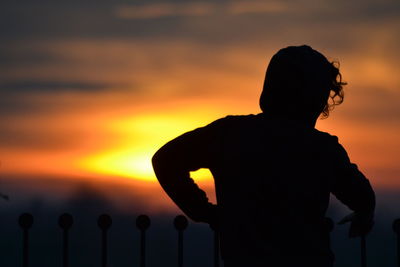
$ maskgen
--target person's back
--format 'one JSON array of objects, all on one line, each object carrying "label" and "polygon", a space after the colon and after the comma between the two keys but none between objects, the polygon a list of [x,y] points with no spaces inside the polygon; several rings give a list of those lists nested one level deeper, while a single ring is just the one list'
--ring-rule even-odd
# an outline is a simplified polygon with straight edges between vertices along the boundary
[{"label": "person's back", "polygon": [[[222,242],[222,251],[225,255],[225,261],[229,263],[231,254],[233,256],[231,265],[240,266],[253,261],[274,266],[302,266],[302,262],[309,266],[326,266],[333,260],[328,241],[328,230],[325,218],[325,213],[328,206],[330,193],[348,189],[352,194],[338,197],[355,209],[352,203],[357,198],[368,200],[367,205],[371,202],[369,183],[355,167],[351,165],[344,150],[337,142],[337,138],[293,121],[276,120],[264,114],[246,116],[230,116],[215,123],[216,136],[220,136],[219,144],[214,151],[215,162],[210,168],[215,180],[220,217],[220,227]],[[239,258],[246,262],[238,262]],[[358,195],[353,195],[357,189]]]},{"label": "person's back", "polygon": [[[193,220],[206,222],[219,229],[221,237],[221,251],[226,267],[265,266],[285,267],[318,266],[331,266],[334,258],[328,243],[329,238],[325,215],[331,193],[362,217],[368,225],[374,208],[374,195],[368,181],[349,160],[345,151],[339,144],[336,137],[317,131],[314,127],[315,121],[324,106],[316,108],[321,109],[315,117],[315,107],[292,116],[276,107],[270,101],[284,97],[284,93],[276,93],[264,88],[261,105],[264,112],[258,115],[238,116],[230,116],[216,121],[207,126],[187,133],[173,140],[160,149],[153,158],[153,163],[157,177],[165,190],[180,208]],[[215,180],[218,207],[208,203],[206,196],[193,182],[189,177],[189,172],[201,168],[209,168]],[[290,107],[285,111],[291,111]],[[362,229],[366,232],[370,229]]]}]

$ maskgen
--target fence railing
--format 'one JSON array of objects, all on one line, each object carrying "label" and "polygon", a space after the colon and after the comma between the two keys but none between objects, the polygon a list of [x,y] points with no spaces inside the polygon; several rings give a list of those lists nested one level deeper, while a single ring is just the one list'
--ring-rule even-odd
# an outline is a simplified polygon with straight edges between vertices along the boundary
[{"label": "fence railing", "polygon": [[[34,220],[33,216],[28,213],[24,213],[19,216],[19,224],[22,230],[23,239],[22,240],[22,267],[29,267],[29,229],[33,226]],[[63,267],[69,267],[69,231],[73,224],[73,218],[69,213],[64,213],[59,218],[58,223],[62,231],[62,258]],[[101,233],[101,267],[107,267],[108,245],[107,235],[108,231],[112,225],[112,218],[107,214],[103,214],[98,217],[97,223]],[[177,263],[178,267],[184,267],[184,262],[183,254],[184,250],[184,232],[188,226],[188,221],[186,217],[182,215],[179,215],[175,217],[173,224],[177,232],[178,251],[177,252]],[[140,267],[146,267],[146,232],[151,224],[150,218],[146,215],[139,215],[136,219],[136,226],[140,232],[140,249],[139,258]],[[219,267],[220,260],[219,241],[219,236],[217,230],[210,228],[214,235],[213,242],[213,267]],[[392,227],[396,236],[397,266],[400,267],[400,218],[393,221]],[[360,258],[360,267],[367,267],[367,246],[366,237],[362,236],[360,239],[360,249],[361,253]],[[326,225],[328,232],[332,232],[334,225],[333,221],[329,218],[326,218]]]}]

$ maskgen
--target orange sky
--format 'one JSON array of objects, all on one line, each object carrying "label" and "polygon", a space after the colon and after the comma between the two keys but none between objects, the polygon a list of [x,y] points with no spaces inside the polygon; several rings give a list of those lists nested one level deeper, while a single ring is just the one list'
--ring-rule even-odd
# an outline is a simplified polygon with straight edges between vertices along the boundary
[{"label": "orange sky", "polygon": [[[156,183],[150,164],[151,157],[162,144],[184,132],[206,124],[227,114],[242,114],[259,113],[258,98],[261,91],[265,69],[271,56],[279,49],[288,45],[309,44],[333,60],[339,60],[344,79],[348,84],[344,103],[333,111],[329,119],[318,121],[317,128],[339,136],[340,141],[347,149],[352,160],[358,164],[375,186],[400,188],[398,160],[400,156],[400,90],[400,56],[398,49],[399,16],[377,14],[375,20],[368,16],[369,1],[358,11],[354,11],[354,22],[350,18],[334,21],[335,15],[349,8],[338,4],[338,11],[328,10],[321,5],[297,6],[299,13],[294,13],[295,6],[273,2],[267,5],[259,1],[251,1],[251,6],[239,1],[233,1],[224,9],[214,4],[184,4],[141,5],[140,9],[118,4],[111,15],[119,24],[113,25],[118,35],[114,35],[112,29],[105,28],[102,36],[96,35],[100,26],[89,25],[86,33],[80,28],[64,22],[56,34],[38,28],[35,36],[29,35],[21,27],[18,38],[5,32],[7,40],[1,46],[10,59],[0,66],[2,80],[6,82],[1,87],[2,98],[0,143],[1,159],[0,175],[46,175],[78,177],[82,179],[136,179],[141,183]],[[210,187],[210,174],[203,171],[195,176]],[[137,35],[124,28],[126,24],[141,33]],[[144,26],[148,31],[143,33],[135,27]],[[317,14],[326,14],[326,20],[321,19]],[[392,6],[392,1],[385,1],[383,5]],[[280,32],[273,27],[274,23],[280,27]],[[93,23],[102,18],[93,17]],[[149,191],[160,192],[148,186]],[[282,20],[282,16],[293,20]]]}]

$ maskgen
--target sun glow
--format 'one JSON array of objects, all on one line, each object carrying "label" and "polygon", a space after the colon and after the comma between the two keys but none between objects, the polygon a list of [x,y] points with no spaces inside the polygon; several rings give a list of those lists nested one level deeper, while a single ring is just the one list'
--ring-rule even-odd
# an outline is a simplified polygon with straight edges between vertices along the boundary
[{"label": "sun glow", "polygon": [[[192,130],[200,126],[205,125],[218,117],[217,112],[208,111],[204,114],[204,107],[201,112],[189,112],[178,111],[161,114],[148,114],[131,117],[120,118],[105,124],[104,131],[109,133],[110,136],[117,141],[109,147],[83,158],[77,162],[78,167],[83,170],[98,174],[111,175],[150,181],[156,181],[151,163],[151,159],[155,152],[163,145],[170,140],[182,134],[187,131]],[[210,178],[211,175],[209,171],[203,169],[193,173],[193,177],[200,180]]]}]

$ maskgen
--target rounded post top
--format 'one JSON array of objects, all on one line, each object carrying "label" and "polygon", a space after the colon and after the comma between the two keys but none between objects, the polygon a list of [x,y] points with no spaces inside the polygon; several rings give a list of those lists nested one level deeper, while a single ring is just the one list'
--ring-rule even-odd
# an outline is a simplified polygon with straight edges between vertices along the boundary
[{"label": "rounded post top", "polygon": [[104,231],[109,229],[110,228],[112,224],[112,220],[110,216],[107,214],[104,214],[100,215],[97,222],[100,229]]},{"label": "rounded post top", "polygon": [[392,225],[393,231],[397,233],[398,234],[400,234],[400,218],[399,218],[395,220],[394,220]]},{"label": "rounded post top", "polygon": [[151,222],[150,218],[146,215],[142,215],[144,214],[140,215],[139,215],[136,220],[136,224],[137,228],[143,231],[149,228],[151,224]]},{"label": "rounded post top", "polygon": [[58,222],[59,226],[64,230],[66,230],[70,229],[73,224],[73,217],[69,213],[65,213],[61,215],[60,216]]},{"label": "rounded post top", "polygon": [[179,216],[176,216],[174,220],[174,224],[175,228],[179,231],[185,230],[186,229],[188,225],[188,221],[186,217],[182,215],[177,215]]},{"label": "rounded post top", "polygon": [[26,230],[27,229],[31,228],[31,227],[33,224],[33,216],[29,213],[24,213],[20,215],[19,219],[19,223],[20,227]]}]

